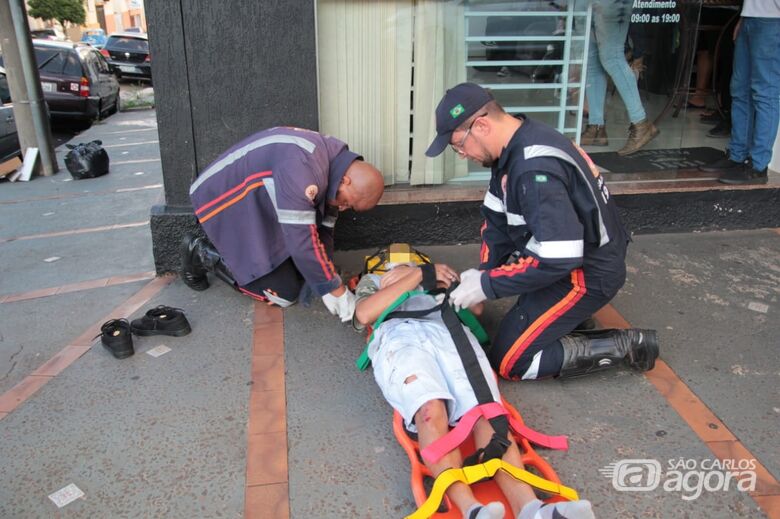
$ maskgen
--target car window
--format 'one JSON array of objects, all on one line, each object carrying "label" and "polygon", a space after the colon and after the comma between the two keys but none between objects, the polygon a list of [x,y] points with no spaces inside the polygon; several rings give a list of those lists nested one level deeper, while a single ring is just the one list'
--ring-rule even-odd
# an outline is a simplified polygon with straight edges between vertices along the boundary
[{"label": "car window", "polygon": [[64,75],[78,76],[82,75],[82,69],[81,62],[78,56],[75,52],[68,52],[64,70]]},{"label": "car window", "polygon": [[104,57],[99,53],[93,50],[90,54],[97,60],[98,68],[101,73],[110,73],[110,68]]},{"label": "car window", "polygon": [[65,58],[60,50],[56,49],[52,49],[35,47],[36,60],[40,71],[55,74],[61,74],[64,68]]},{"label": "car window", "polygon": [[10,91],[6,76],[5,74],[0,74],[0,100],[3,104],[10,103],[11,101]]},{"label": "car window", "polygon": [[148,52],[148,43],[146,40],[134,38],[113,36],[109,38],[106,44],[107,48],[118,50],[136,52]]},{"label": "car window", "polygon": [[81,63],[75,52],[66,49],[62,49],[35,47],[34,50],[39,70],[44,73],[59,75],[82,76],[82,71]]},{"label": "car window", "polygon": [[84,54],[84,61],[87,68],[89,72],[89,75],[93,78],[97,78],[99,74],[99,65],[95,57],[92,52],[89,52]]}]

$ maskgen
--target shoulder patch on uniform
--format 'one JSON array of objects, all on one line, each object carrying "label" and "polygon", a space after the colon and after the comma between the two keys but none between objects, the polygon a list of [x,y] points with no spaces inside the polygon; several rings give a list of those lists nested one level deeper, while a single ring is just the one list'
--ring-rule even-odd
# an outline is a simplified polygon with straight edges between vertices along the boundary
[{"label": "shoulder patch on uniform", "polygon": [[318,193],[318,187],[315,185],[310,185],[305,188],[305,195],[309,200],[314,201]]},{"label": "shoulder patch on uniform", "polygon": [[535,176],[535,180],[537,183],[541,183],[549,181],[547,175],[543,174],[536,174]]}]

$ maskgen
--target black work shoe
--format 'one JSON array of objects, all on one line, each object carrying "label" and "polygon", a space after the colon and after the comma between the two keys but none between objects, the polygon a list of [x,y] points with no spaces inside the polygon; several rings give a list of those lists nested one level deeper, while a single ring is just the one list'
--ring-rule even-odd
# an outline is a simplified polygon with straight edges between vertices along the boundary
[{"label": "black work shoe", "polygon": [[714,110],[713,112],[700,115],[699,122],[706,124],[719,123],[724,120],[720,113]]},{"label": "black work shoe", "polygon": [[733,170],[735,171],[744,169],[747,161],[739,162],[734,161],[727,157],[724,157],[716,161],[699,167],[698,169],[705,172],[718,173],[724,173]]},{"label": "black work shoe", "polygon": [[133,333],[139,336],[163,335],[174,336],[178,337],[186,335],[191,332],[191,327],[183,312],[179,309],[161,305],[149,310],[143,317],[136,319],[131,322],[130,327]]},{"label": "black work shoe", "polygon": [[180,274],[182,279],[186,285],[194,290],[201,291],[206,290],[209,286],[209,282],[207,276],[207,271],[200,262],[197,252],[202,238],[188,234],[184,236],[180,245],[180,255],[181,267]]},{"label": "black work shoe", "polygon": [[731,133],[731,126],[729,122],[725,121],[721,121],[715,126],[706,133],[707,137],[721,138],[726,138],[730,137]]},{"label": "black work shoe", "polygon": [[101,342],[106,349],[110,351],[115,358],[120,359],[126,358],[134,354],[130,325],[126,319],[113,319],[104,323],[101,327]]},{"label": "black work shoe", "polygon": [[760,171],[748,166],[744,166],[743,168],[730,170],[725,173],[718,179],[721,183],[733,185],[765,184],[768,182],[767,167]]}]

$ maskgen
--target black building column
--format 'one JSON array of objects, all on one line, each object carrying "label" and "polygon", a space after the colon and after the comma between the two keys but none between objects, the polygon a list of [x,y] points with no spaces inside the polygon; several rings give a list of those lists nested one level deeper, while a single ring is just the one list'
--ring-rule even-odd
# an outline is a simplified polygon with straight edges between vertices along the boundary
[{"label": "black building column", "polygon": [[232,0],[226,3],[209,0],[145,0],[164,187],[164,201],[151,209],[151,225],[155,265],[158,274],[177,270],[179,262],[177,248],[182,236],[188,232],[200,232],[189,201],[189,185],[223,150],[261,129],[282,125],[318,129],[315,0]]}]

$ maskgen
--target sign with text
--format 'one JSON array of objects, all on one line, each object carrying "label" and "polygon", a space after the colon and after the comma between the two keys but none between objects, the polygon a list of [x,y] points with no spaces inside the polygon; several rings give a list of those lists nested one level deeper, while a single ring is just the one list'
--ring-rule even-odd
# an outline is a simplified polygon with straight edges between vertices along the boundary
[{"label": "sign with text", "polygon": [[646,24],[675,23],[679,23],[681,19],[680,12],[675,12],[677,5],[676,0],[634,0],[633,5],[634,11],[631,16],[631,23]]}]

